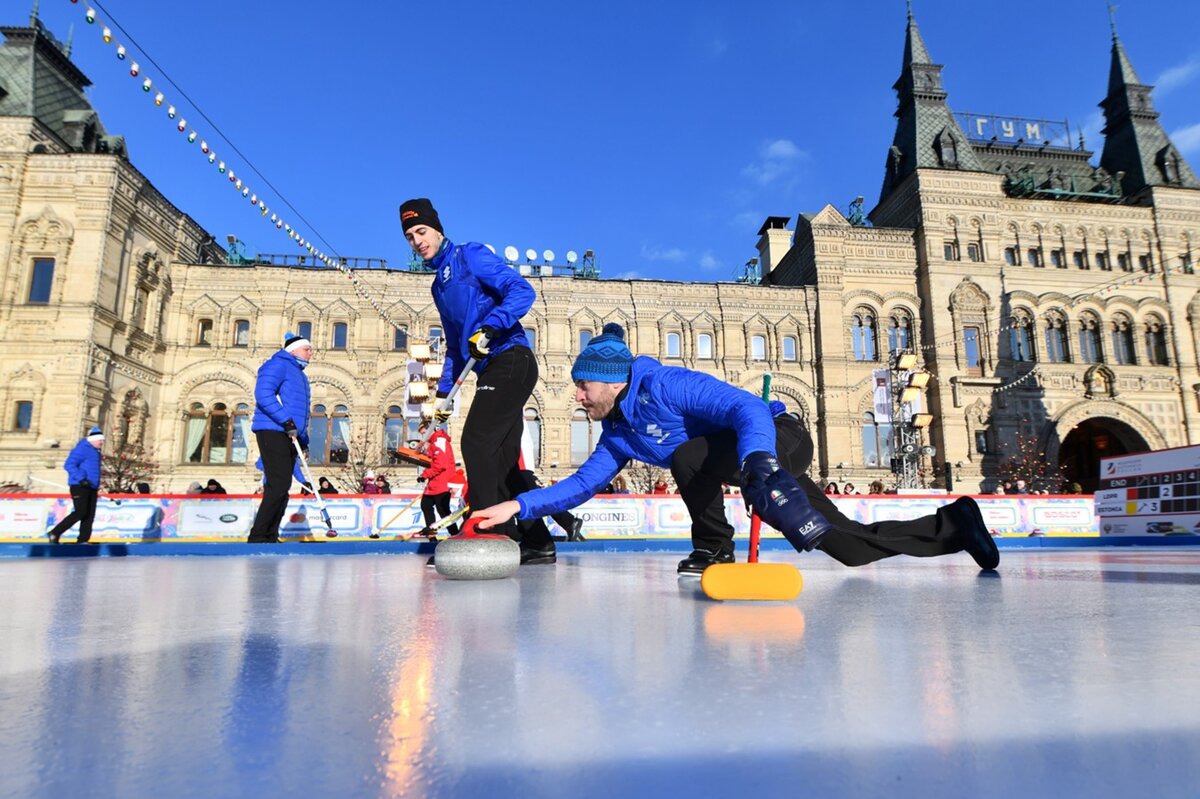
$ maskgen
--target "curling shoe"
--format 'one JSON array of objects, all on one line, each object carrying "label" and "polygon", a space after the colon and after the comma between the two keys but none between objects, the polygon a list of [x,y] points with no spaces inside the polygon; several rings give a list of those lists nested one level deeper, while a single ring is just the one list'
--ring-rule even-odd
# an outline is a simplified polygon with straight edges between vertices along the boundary
[{"label": "curling shoe", "polygon": [[527,546],[523,544],[520,547],[520,565],[547,565],[556,563],[556,549],[552,540],[541,546]]},{"label": "curling shoe", "polygon": [[978,505],[972,497],[963,496],[954,502],[939,509],[955,527],[957,535],[963,546],[982,570],[993,570],[997,568],[1000,558],[999,551],[991,534],[987,528]]},{"label": "curling shoe", "polygon": [[700,574],[711,565],[736,562],[732,552],[722,551],[713,552],[705,549],[695,549],[688,558],[680,561],[677,567],[678,574]]}]

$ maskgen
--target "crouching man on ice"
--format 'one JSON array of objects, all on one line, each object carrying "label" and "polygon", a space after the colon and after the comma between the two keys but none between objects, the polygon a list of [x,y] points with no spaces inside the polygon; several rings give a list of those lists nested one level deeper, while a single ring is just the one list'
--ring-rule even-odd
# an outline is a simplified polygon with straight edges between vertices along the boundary
[{"label": "crouching man on ice", "polygon": [[698,574],[712,564],[734,562],[733,528],[725,517],[723,483],[739,485],[748,504],[768,524],[781,532],[799,552],[819,549],[847,566],[859,566],[899,554],[925,558],[967,551],[983,570],[997,567],[1000,556],[974,499],[963,497],[920,519],[862,524],[843,515],[806,474],[814,451],[811,437],[797,419],[783,412],[782,402],[764,403],[760,398],[703,373],[663,365],[651,357],[634,357],[625,343],[622,326],[611,323],[578,356],[571,373],[576,386],[576,399],[592,420],[601,421],[603,432],[593,453],[574,475],[555,484],[475,512],[483,529],[513,518],[532,519],[573,508],[596,495],[631,459],[670,469],[692,520],[693,553],[678,564],[678,572]]}]

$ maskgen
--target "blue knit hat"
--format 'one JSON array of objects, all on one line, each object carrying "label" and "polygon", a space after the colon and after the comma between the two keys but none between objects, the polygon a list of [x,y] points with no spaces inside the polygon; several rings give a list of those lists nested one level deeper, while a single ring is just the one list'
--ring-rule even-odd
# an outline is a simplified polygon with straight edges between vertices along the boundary
[{"label": "blue knit hat", "polygon": [[91,441],[103,441],[105,437],[100,426],[93,426],[89,431],[86,438]]},{"label": "blue knit hat", "polygon": [[609,383],[627,382],[630,377],[631,368],[634,357],[624,341],[625,332],[621,325],[614,323],[607,323],[603,328],[601,335],[593,337],[577,358],[571,372],[572,381],[585,380]]}]

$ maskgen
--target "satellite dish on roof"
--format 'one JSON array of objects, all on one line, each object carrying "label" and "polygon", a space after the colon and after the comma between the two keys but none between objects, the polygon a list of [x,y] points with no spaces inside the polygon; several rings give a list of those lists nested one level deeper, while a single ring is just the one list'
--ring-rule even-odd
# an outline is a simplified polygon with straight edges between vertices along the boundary
[{"label": "satellite dish on roof", "polygon": [[507,261],[514,262],[519,258],[519,251],[515,246],[509,245],[504,248],[504,256]]},{"label": "satellite dish on roof", "polygon": [[569,264],[573,264],[577,262],[578,258],[578,254],[573,250],[569,250],[566,255],[566,259]]},{"label": "satellite dish on roof", "polygon": [[493,254],[496,254],[496,250],[494,246],[490,244],[485,243],[484,246],[490,250]]},{"label": "satellite dish on roof", "polygon": [[528,248],[525,253],[526,259],[531,262],[537,259],[537,253],[535,249]]},{"label": "satellite dish on roof", "polygon": [[549,263],[553,262],[555,258],[555,254],[553,250],[547,249],[543,251],[543,258],[544,262]]}]

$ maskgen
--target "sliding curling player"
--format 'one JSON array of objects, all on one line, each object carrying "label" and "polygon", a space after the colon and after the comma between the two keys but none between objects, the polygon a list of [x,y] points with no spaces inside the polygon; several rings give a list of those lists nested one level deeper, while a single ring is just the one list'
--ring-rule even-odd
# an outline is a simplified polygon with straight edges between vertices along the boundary
[{"label": "sliding curling player", "polygon": [[[520,320],[531,308],[536,298],[532,284],[481,243],[453,244],[444,234],[442,223],[430,200],[419,198],[405,201],[399,208],[401,225],[407,241],[434,274],[431,293],[441,319],[446,356],[437,398],[445,401],[470,367],[477,374],[475,399],[466,416],[459,446],[468,481],[467,505],[474,509],[510,500],[519,481],[518,459],[525,406],[538,379],[538,366]],[[439,543],[433,563],[441,575],[458,579],[487,579],[509,575],[520,565],[551,564],[557,559],[553,540],[544,524],[515,524],[506,520],[491,532],[503,534],[517,543],[516,547],[497,536],[478,536],[469,518],[463,534]],[[442,423],[450,411],[442,401],[435,422]]]},{"label": "sliding curling player", "polygon": [[813,443],[806,429],[777,402],[767,404],[753,394],[696,371],[663,365],[651,357],[634,357],[625,343],[622,326],[610,322],[576,359],[571,375],[576,387],[576,399],[592,420],[602,421],[602,434],[593,453],[575,474],[553,485],[475,512],[480,529],[513,518],[536,518],[576,506],[592,497],[633,459],[670,469],[692,520],[693,553],[677,565],[680,574],[700,574],[711,565],[734,563],[733,529],[725,517],[723,483],[740,485],[746,502],[761,519],[782,533],[799,552],[819,549],[847,566],[859,566],[899,554],[930,557],[967,551],[983,570],[996,569],[1000,556],[974,499],[963,497],[920,519],[862,524],[845,517],[805,473],[813,455]]}]

